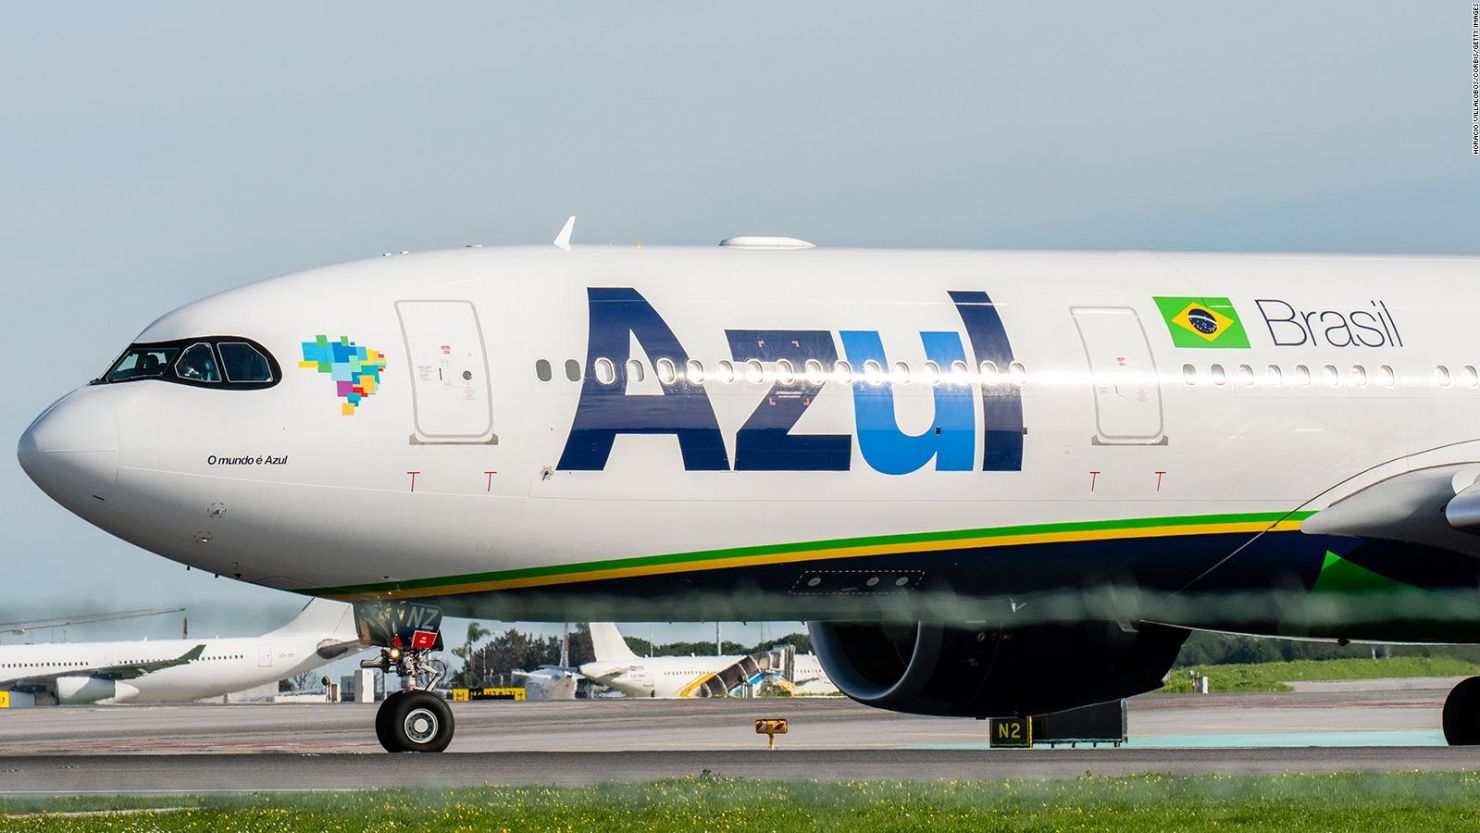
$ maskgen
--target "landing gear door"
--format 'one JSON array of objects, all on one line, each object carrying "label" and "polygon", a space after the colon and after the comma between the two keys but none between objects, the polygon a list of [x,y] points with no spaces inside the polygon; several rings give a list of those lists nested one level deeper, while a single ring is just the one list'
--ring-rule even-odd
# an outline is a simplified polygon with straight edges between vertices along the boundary
[{"label": "landing gear door", "polygon": [[411,438],[412,444],[453,443],[497,443],[492,430],[492,413],[486,352],[476,308],[471,302],[463,300],[397,301],[396,307],[403,331],[413,392],[415,430]]},{"label": "landing gear door", "polygon": [[1096,407],[1097,433],[1093,440],[1095,444],[1153,445],[1166,443],[1161,395],[1157,371],[1144,330],[1135,311],[1125,307],[1101,308],[1075,307],[1071,312],[1079,331],[1088,362]]}]

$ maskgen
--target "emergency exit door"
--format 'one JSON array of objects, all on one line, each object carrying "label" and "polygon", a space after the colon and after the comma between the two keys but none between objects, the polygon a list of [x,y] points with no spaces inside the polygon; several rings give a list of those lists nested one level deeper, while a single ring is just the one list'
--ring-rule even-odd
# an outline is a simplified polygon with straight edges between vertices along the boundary
[{"label": "emergency exit door", "polygon": [[483,336],[476,309],[471,302],[463,300],[418,300],[396,302],[405,341],[413,395],[415,432],[412,436],[412,443],[467,442],[493,442],[490,385]]},{"label": "emergency exit door", "polygon": [[1129,308],[1079,308],[1071,310],[1085,350],[1094,394],[1097,426],[1096,444],[1165,444],[1161,393],[1156,368],[1144,330],[1135,311]]}]

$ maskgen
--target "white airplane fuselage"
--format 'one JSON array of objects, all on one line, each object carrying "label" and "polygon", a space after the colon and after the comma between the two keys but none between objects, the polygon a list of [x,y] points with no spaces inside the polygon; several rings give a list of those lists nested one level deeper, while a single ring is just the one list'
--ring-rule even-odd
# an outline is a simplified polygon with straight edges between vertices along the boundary
[{"label": "white airplane fuselage", "polygon": [[[187,702],[258,687],[308,671],[358,649],[352,615],[348,607],[315,600],[303,614],[285,627],[259,637],[183,639],[0,645],[0,690],[38,688],[61,702],[142,703]],[[115,680],[92,676],[98,670],[170,662],[197,647],[204,647],[198,658]],[[46,677],[39,685],[26,684]]]},{"label": "white airplane fuselage", "polygon": [[[1480,296],[1476,259],[1084,253],[538,247],[458,250],[377,259],[306,271],[221,293],[163,315],[135,341],[176,347],[250,340],[275,360],[273,379],[259,386],[148,378],[79,387],[41,415],[20,442],[25,470],[55,499],[94,524],[170,559],[256,584],[348,600],[425,599],[453,614],[506,619],[969,619],[978,601],[1111,585],[1138,588],[1129,617],[1217,626],[1233,614],[1205,606],[1166,607],[1167,600],[1198,591],[1229,594],[1242,606],[1260,593],[1310,593],[1365,540],[1340,527],[1310,529],[1312,515],[1373,485],[1418,471],[1437,471],[1459,491],[1480,467],[1480,357],[1471,325]],[[1423,586],[1424,569],[1383,573],[1415,562],[1378,553],[1361,568]],[[1434,551],[1457,556],[1432,573],[1447,588],[1475,558],[1439,541]],[[1245,617],[1266,632],[1281,631],[1279,604]],[[1437,638],[1480,634],[1474,622],[1419,632]],[[1290,630],[1360,636],[1338,621]]]}]

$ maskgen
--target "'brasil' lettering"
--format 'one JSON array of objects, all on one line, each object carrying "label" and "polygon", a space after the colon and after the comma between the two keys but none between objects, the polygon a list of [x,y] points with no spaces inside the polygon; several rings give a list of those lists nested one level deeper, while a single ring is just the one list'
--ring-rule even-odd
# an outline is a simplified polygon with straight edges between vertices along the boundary
[{"label": "'brasil' lettering", "polygon": [[1283,300],[1273,299],[1256,299],[1255,303],[1261,314],[1275,346],[1384,347],[1403,347],[1404,343],[1391,313],[1382,300],[1370,301],[1369,308],[1344,311],[1331,309],[1304,311]]},{"label": "'brasil' lettering", "polygon": [[[713,407],[703,384],[690,381],[683,372],[667,383],[659,379],[661,394],[628,395],[627,366],[633,340],[651,357],[666,357],[683,369],[690,357],[655,309],[633,288],[588,288],[589,330],[586,369],[577,409],[558,467],[563,470],[603,470],[619,434],[669,434],[678,440],[685,471],[729,470],[729,458]],[[726,335],[734,361],[789,362],[795,370],[790,379],[778,379],[736,434],[734,471],[846,471],[851,467],[853,436],[846,434],[799,434],[792,430],[827,383],[802,371],[811,360],[830,370],[839,358],[833,333],[825,330],[726,330]],[[906,434],[897,426],[893,384],[887,377],[888,362],[879,332],[854,330],[840,333],[847,359],[858,370],[875,361],[884,377],[871,382],[860,377],[852,385],[856,430],[862,458],[874,470],[893,475],[911,473],[933,461],[937,471],[970,471],[976,466],[975,408],[970,384],[947,379],[931,388],[935,415],[923,434]],[[981,385],[983,471],[1021,471],[1024,433],[1020,393],[1014,384]],[[977,367],[988,361],[1005,371],[1013,361],[1012,348],[995,305],[984,291],[950,292],[971,343]],[[927,359],[943,370],[970,365],[959,333],[923,331],[920,335]],[[604,384],[597,376],[598,359],[610,361],[616,378]]]}]

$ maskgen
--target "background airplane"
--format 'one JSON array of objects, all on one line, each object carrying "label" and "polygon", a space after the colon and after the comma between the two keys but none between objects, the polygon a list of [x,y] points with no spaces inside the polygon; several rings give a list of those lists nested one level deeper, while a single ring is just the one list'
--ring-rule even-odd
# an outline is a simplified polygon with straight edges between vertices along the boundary
[{"label": "background airplane", "polygon": [[260,637],[13,645],[0,646],[0,691],[8,692],[9,706],[134,702],[138,703],[188,702],[248,689],[294,676],[361,649],[350,605],[314,598],[289,623]]},{"label": "background airplane", "polygon": [[[750,677],[754,664],[749,656],[692,656],[638,657],[630,648],[614,623],[592,622],[590,628],[595,659],[580,666],[580,673],[590,679],[633,698],[674,699],[698,697],[723,696],[732,688]],[[748,671],[744,668],[748,662],[752,667]]]}]

